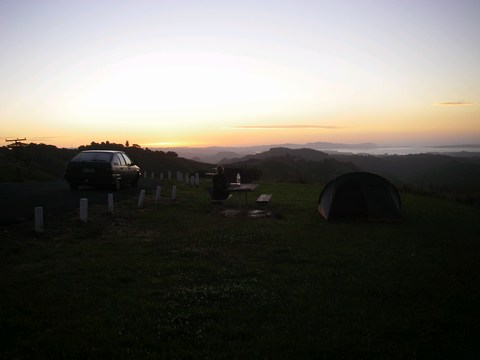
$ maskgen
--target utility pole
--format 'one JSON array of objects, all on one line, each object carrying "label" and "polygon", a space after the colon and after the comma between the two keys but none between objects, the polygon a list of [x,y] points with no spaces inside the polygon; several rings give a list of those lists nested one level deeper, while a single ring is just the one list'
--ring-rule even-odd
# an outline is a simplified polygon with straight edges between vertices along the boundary
[{"label": "utility pole", "polygon": [[6,142],[13,142],[15,143],[11,146],[19,146],[21,145],[20,141],[24,141],[27,139],[25,138],[21,138],[23,139],[16,138],[18,139],[5,139]]},{"label": "utility pole", "polygon": [[21,181],[20,167],[19,160],[19,148],[24,145],[20,142],[26,140],[25,136],[24,138],[20,139],[19,138],[13,139],[5,139],[6,142],[12,142],[14,143],[8,146],[8,147],[13,149],[15,153],[16,163],[16,165],[17,181]]}]

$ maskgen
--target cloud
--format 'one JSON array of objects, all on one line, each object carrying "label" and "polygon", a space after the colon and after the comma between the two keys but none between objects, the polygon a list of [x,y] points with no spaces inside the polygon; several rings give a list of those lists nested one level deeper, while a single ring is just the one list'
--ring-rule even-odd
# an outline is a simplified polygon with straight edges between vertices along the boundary
[{"label": "cloud", "polygon": [[232,128],[237,129],[341,129],[342,127],[335,126],[319,125],[234,125],[236,126],[232,126]]},{"label": "cloud", "polygon": [[453,102],[441,102],[435,103],[432,105],[439,106],[466,106],[477,105],[477,103],[471,102],[455,101]]}]

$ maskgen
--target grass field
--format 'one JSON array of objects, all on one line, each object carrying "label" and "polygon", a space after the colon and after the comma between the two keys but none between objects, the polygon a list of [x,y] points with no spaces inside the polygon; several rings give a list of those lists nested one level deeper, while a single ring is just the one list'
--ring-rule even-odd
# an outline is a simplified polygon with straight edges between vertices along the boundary
[{"label": "grass field", "polygon": [[[480,330],[480,210],[450,201],[401,193],[403,221],[399,223],[325,222],[315,209],[322,186],[313,185],[261,183],[256,193],[273,193],[270,217],[253,218],[243,215],[228,217],[213,214],[207,193],[200,189],[178,184],[177,201],[168,200],[170,183],[164,186],[164,197],[159,204],[154,204],[152,192],[147,194],[144,208],[137,208],[137,198],[116,205],[112,216],[105,207],[90,208],[88,224],[80,223],[74,210],[59,217],[46,217],[44,234],[35,235],[32,223],[1,228],[0,358],[11,359],[43,358],[164,359],[331,359],[344,358],[401,359],[479,359],[480,353],[477,336]],[[238,209],[238,197],[233,197],[226,206]]]}]

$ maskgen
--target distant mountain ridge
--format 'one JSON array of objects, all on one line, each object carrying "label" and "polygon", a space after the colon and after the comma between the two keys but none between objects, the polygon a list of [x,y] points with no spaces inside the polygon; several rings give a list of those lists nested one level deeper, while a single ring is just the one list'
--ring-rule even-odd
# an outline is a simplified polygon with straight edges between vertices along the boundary
[{"label": "distant mountain ridge", "polygon": [[294,159],[299,159],[311,161],[320,161],[324,160],[330,156],[328,154],[320,151],[309,148],[303,148],[295,149],[284,147],[274,147],[262,152],[252,155],[247,155],[241,158],[225,159],[220,163],[224,164],[233,163],[235,162],[244,161],[251,159],[266,159],[286,156],[290,156]]},{"label": "distant mountain ridge", "polygon": [[[291,143],[248,146],[234,146],[230,147],[226,146],[194,147],[184,147],[152,148],[152,150],[157,150],[166,152],[173,151],[182,157],[202,162],[210,163],[214,164],[240,158],[244,156],[256,154],[267,151],[272,148],[279,148],[298,149],[307,148],[315,150],[327,151],[334,154],[338,150],[348,150],[359,153],[379,152],[384,149],[397,148],[416,148],[417,146],[402,145],[394,146],[395,145],[387,146],[368,142],[366,143],[356,143],[352,144],[323,142],[310,142],[305,144],[297,144]],[[455,144],[453,145],[437,145],[425,146],[434,149],[439,149],[439,151],[431,151],[446,153],[446,149],[453,149],[460,156],[470,156],[477,153],[480,155],[480,144]],[[472,149],[462,153],[458,152],[460,148]],[[454,153],[447,153],[452,155]]]},{"label": "distant mountain ridge", "polygon": [[311,142],[306,144],[297,144],[291,143],[249,146],[241,146],[223,147],[219,146],[201,147],[156,147],[150,149],[167,152],[172,151],[176,152],[179,156],[186,158],[194,159],[198,161],[210,163],[218,163],[221,161],[226,159],[237,158],[248,155],[253,155],[258,153],[267,151],[272,148],[282,148],[297,149],[308,148],[316,150],[327,149],[368,149],[377,148],[378,145],[371,143],[345,144],[341,143],[317,142]]}]

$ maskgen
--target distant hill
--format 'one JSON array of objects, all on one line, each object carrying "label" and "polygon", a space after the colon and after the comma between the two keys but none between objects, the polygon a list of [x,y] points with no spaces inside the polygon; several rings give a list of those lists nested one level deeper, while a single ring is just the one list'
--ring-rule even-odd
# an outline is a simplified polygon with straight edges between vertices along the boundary
[{"label": "distant hill", "polygon": [[353,154],[367,154],[371,153],[382,154],[393,154],[396,150],[402,153],[424,153],[450,155],[458,157],[469,157],[473,156],[480,157],[480,144],[429,145],[422,146],[404,145],[389,146],[372,143],[356,143],[352,144],[323,142],[320,141],[303,144],[296,144],[292,143],[248,146],[241,147],[235,146],[230,147],[226,146],[220,147],[216,146],[208,147],[186,147],[164,148],[156,148],[152,149],[165,152],[174,151],[181,157],[192,159],[203,162],[214,163],[225,162],[233,158],[237,159],[249,155],[253,155],[265,152],[272,148],[280,148],[299,149],[306,148],[323,151],[334,154],[344,154],[349,151]]},{"label": "distant hill", "polygon": [[62,148],[62,150],[52,145],[38,144],[31,144],[26,145],[13,148],[7,147],[0,147],[0,182],[6,182],[22,180],[48,180],[61,177],[64,173],[66,162],[76,154],[76,150]]},{"label": "distant hill", "polygon": [[292,149],[279,147],[254,155],[249,155],[242,158],[232,159],[225,163],[225,167],[239,169],[255,168],[263,180],[271,181],[292,182],[324,182],[343,173],[353,171],[358,171],[357,167],[351,163],[343,162],[334,159],[327,154],[316,150],[308,149]]},{"label": "distant hill", "polygon": [[312,142],[307,144],[295,144],[291,143],[248,146],[241,147],[237,146],[228,147],[220,147],[216,146],[208,147],[186,147],[164,148],[154,148],[154,150],[164,151],[162,152],[174,151],[184,158],[198,159],[197,160],[209,163],[218,163],[222,161],[238,158],[249,155],[253,155],[267,151],[272,148],[278,148],[301,149],[308,148],[316,150],[327,149],[361,149],[365,150],[377,148],[378,145],[371,143],[350,144],[321,142]]},{"label": "distant hill", "polygon": [[298,149],[294,149],[282,147],[275,147],[263,152],[256,154],[252,155],[248,155],[240,158],[232,158],[226,159],[221,162],[224,164],[233,163],[241,161],[245,161],[251,159],[267,159],[275,157],[285,156],[289,156],[295,159],[300,159],[314,161],[320,161],[325,159],[329,157],[329,155],[323,152],[307,148]]}]

